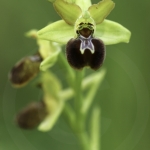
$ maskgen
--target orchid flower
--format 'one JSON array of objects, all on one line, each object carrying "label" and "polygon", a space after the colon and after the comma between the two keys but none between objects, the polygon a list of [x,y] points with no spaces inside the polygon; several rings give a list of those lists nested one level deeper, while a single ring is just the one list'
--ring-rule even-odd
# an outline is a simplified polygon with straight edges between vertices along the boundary
[{"label": "orchid flower", "polygon": [[106,49],[105,46],[106,45],[116,44],[122,42],[128,43],[131,35],[130,31],[118,23],[105,19],[113,9],[116,6],[112,0],[103,0],[96,4],[91,5],[91,2],[88,0],[51,0],[56,11],[60,15],[63,20],[60,20],[50,24],[42,29],[38,31],[38,37],[42,39],[51,41],[66,45],[66,54],[68,62],[73,68],[77,69],[81,69],[86,66],[88,66],[93,69],[96,70],[101,66],[105,58]]}]

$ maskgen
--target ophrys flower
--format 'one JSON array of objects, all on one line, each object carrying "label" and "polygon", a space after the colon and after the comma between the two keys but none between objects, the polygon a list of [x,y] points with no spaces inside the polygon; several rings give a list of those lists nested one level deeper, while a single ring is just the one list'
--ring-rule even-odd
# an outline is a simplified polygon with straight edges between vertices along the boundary
[{"label": "ophrys flower", "polygon": [[91,5],[89,1],[83,0],[82,3],[78,0],[55,0],[53,3],[54,7],[57,12],[62,18],[63,20],[58,21],[51,24],[42,29],[38,32],[39,38],[52,41],[57,42],[61,44],[66,44],[66,54],[69,64],[73,67],[77,69],[81,69],[86,66],[88,66],[93,69],[96,70],[101,66],[104,60],[105,56],[105,45],[116,44],[122,42],[128,43],[131,35],[130,31],[121,25],[115,22],[111,21],[105,19],[114,7],[115,5],[112,0],[105,0],[101,1],[97,4]]}]

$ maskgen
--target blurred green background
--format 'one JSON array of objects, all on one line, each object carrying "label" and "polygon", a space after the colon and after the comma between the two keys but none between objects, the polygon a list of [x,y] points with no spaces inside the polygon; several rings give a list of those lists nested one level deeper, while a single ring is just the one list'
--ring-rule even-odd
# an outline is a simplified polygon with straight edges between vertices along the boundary
[{"label": "blurred green background", "polygon": [[[107,54],[105,62],[103,66],[107,69],[107,75],[96,96],[95,100],[101,107],[102,115],[101,136],[102,150],[150,150],[150,121],[149,117],[150,105],[149,91],[150,87],[150,63],[149,59],[150,53],[149,47],[150,31],[150,1],[146,0],[142,1],[118,0],[113,0],[116,4],[115,8],[108,17],[108,19],[118,22],[128,28],[132,33],[131,42],[127,44],[122,43],[117,45],[107,46]],[[32,0],[28,1],[18,0],[8,1],[4,0],[0,0],[0,67],[1,71],[0,76],[0,150],[51,150],[78,150],[79,148],[78,142],[76,138],[72,133],[61,116],[53,130],[45,133],[40,132],[36,130],[28,131],[19,129],[14,123],[13,120],[16,112],[29,103],[40,99],[41,94],[38,89],[30,86],[20,89],[13,89],[7,79],[9,71],[16,62],[21,58],[35,52],[38,48],[35,41],[24,36],[24,33],[31,29],[41,29],[49,23],[60,19],[49,2],[45,0]],[[58,66],[54,66],[53,68],[58,74],[63,68]],[[97,0],[91,2],[98,2]]]}]

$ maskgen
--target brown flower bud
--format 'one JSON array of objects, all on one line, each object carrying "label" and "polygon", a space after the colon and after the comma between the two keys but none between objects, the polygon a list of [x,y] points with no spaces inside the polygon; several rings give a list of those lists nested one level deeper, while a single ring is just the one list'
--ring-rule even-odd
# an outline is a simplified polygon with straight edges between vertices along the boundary
[{"label": "brown flower bud", "polygon": [[16,64],[12,69],[9,74],[9,78],[13,86],[14,85],[16,87],[20,87],[28,83],[31,79],[35,77],[39,71],[39,66],[42,60],[41,56],[38,54],[32,56],[26,57],[22,59],[18,62]]},{"label": "brown flower bud", "polygon": [[18,123],[18,126],[24,129],[32,129],[39,125],[44,119],[47,115],[47,112],[46,107],[44,103],[45,102],[40,101],[42,102],[34,102],[30,104],[19,112],[16,117],[16,120],[15,118],[17,125]]}]

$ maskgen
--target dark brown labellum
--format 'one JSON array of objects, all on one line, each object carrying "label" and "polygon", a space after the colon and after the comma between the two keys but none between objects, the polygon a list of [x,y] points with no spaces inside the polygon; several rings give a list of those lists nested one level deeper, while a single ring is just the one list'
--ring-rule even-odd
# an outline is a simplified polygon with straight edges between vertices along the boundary
[{"label": "dark brown labellum", "polygon": [[36,76],[39,71],[39,66],[42,60],[41,56],[38,54],[32,56],[26,57],[22,59],[18,62],[16,64],[12,69],[9,74],[9,79],[14,86],[16,87],[20,87],[24,85],[29,82],[32,78]]},{"label": "dark brown labellum", "polygon": [[105,46],[102,40],[95,38],[94,38],[91,36],[90,36],[87,38],[84,37],[80,35],[77,39],[73,39],[73,38],[67,43],[66,50],[66,54],[68,62],[73,68],[77,69],[81,69],[86,66],[89,66],[91,69],[96,70],[100,68],[105,58]]},{"label": "dark brown labellum", "polygon": [[45,106],[44,102],[40,101],[42,102],[34,102],[30,104],[19,112],[16,117],[16,122],[18,125],[20,127],[24,129],[30,129],[34,128],[41,123],[46,116],[47,114],[46,106]]}]

